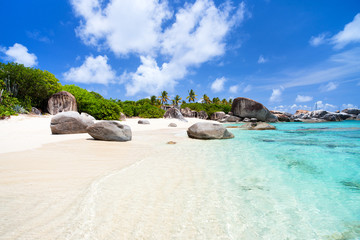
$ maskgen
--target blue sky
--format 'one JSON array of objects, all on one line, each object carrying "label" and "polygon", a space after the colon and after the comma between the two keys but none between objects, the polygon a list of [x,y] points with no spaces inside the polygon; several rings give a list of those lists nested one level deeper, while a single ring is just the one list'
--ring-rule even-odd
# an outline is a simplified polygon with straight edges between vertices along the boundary
[{"label": "blue sky", "polygon": [[249,97],[262,103],[269,108],[293,112],[298,109],[313,109],[314,105],[327,110],[334,110],[360,106],[360,0],[337,1],[309,0],[300,1],[270,0],[226,1],[198,0],[194,1],[120,0],[70,0],[66,1],[50,0],[27,1],[23,0],[0,1],[0,14],[3,20],[0,41],[0,58],[2,62],[13,61],[52,72],[64,84],[75,84],[92,91],[98,92],[107,98],[135,100],[159,94],[165,89],[172,98],[178,93],[184,100],[190,89],[194,90],[200,99],[203,94],[221,98]]}]

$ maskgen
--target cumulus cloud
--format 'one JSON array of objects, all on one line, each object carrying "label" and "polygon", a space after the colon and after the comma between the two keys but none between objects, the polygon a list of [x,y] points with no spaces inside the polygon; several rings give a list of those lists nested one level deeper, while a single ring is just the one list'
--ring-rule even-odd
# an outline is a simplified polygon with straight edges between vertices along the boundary
[{"label": "cumulus cloud", "polygon": [[236,94],[238,91],[239,86],[237,85],[232,85],[234,86],[230,86],[229,91],[231,93],[232,93]]},{"label": "cumulus cloud", "polygon": [[[126,83],[127,95],[134,95],[139,92],[145,92],[151,94],[166,87],[168,91],[172,91],[177,82],[188,74],[190,67],[197,67],[213,58],[224,54],[226,45],[225,38],[231,29],[244,19],[245,13],[245,4],[241,3],[238,7],[234,7],[228,2],[217,7],[212,0],[197,0],[192,4],[187,3],[173,15],[168,6],[166,1],[152,0],[113,0],[106,4],[98,0],[71,0],[76,13],[83,19],[77,30],[78,35],[87,44],[99,47],[107,47],[116,54],[120,56],[132,53],[139,54],[141,63],[136,72],[126,73],[127,85]],[[167,59],[162,64],[159,59]]]},{"label": "cumulus cloud", "polygon": [[317,101],[314,106],[314,110],[319,110],[334,111],[338,109],[338,107],[334,105],[328,103],[324,103],[321,101]]},{"label": "cumulus cloud", "polygon": [[281,100],[282,93],[284,88],[280,87],[281,88],[277,88],[272,90],[272,94],[269,100],[271,102],[280,102]]},{"label": "cumulus cloud", "polygon": [[325,85],[321,85],[320,88],[321,91],[323,92],[327,92],[332,91],[336,89],[337,89],[338,86],[339,85],[333,82],[329,82],[329,83]]},{"label": "cumulus cloud", "polygon": [[264,55],[260,55],[257,62],[260,64],[265,63],[269,60],[267,59],[266,59],[262,56]]},{"label": "cumulus cloud", "polygon": [[309,42],[311,46],[314,46],[315,47],[325,43],[328,42],[327,35],[326,33],[322,33],[317,36],[316,37],[312,36]]},{"label": "cumulus cloud", "polygon": [[17,62],[17,63],[22,64],[27,67],[32,67],[36,65],[37,65],[37,58],[35,54],[31,53],[29,53],[27,48],[21,44],[17,43],[15,43],[12,47],[0,49],[0,51],[4,53],[6,56],[5,55],[5,60]]},{"label": "cumulus cloud", "polygon": [[313,100],[313,98],[314,97],[310,96],[297,95],[296,100],[295,98],[295,102],[308,102]]},{"label": "cumulus cloud", "polygon": [[360,13],[359,13],[354,17],[353,21],[345,25],[344,30],[341,31],[331,38],[331,42],[335,45],[335,48],[340,49],[351,43],[355,43],[360,42]]},{"label": "cumulus cloud", "polygon": [[82,65],[78,67],[74,67],[69,70],[63,74],[65,80],[68,81],[89,84],[94,83],[101,84],[105,84],[112,83],[117,78],[115,72],[108,63],[108,59],[106,55],[104,56],[99,55],[95,59],[92,55],[87,57]]},{"label": "cumulus cloud", "polygon": [[216,92],[220,92],[224,90],[224,83],[226,82],[226,78],[224,77],[220,77],[222,78],[218,78],[212,83],[211,88],[211,90],[216,93]]}]

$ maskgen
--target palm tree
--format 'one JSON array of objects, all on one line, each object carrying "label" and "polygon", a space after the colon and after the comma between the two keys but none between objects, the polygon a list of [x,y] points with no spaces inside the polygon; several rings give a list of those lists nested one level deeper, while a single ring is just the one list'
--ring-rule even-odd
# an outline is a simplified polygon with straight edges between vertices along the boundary
[{"label": "palm tree", "polygon": [[230,106],[231,104],[232,106],[233,100],[231,97],[228,102]]},{"label": "palm tree", "polygon": [[189,96],[186,98],[189,99],[189,102],[193,101],[194,103],[197,95],[195,95],[195,92],[191,89],[189,92]]},{"label": "palm tree", "polygon": [[204,94],[202,98],[202,102],[207,104],[211,103],[211,101],[209,97],[205,94]]},{"label": "palm tree", "polygon": [[166,91],[162,91],[161,94],[161,96],[159,96],[159,100],[160,99],[162,104],[167,103],[167,102],[169,99],[168,93]]},{"label": "palm tree", "polygon": [[228,105],[228,101],[224,98],[221,102],[223,105]]},{"label": "palm tree", "polygon": [[156,105],[157,101],[157,98],[154,94],[152,97],[151,95],[150,102],[151,100],[151,105]]},{"label": "palm tree", "polygon": [[219,104],[220,103],[220,99],[218,97],[214,97],[216,98],[213,98],[212,102],[215,104]]},{"label": "palm tree", "polygon": [[179,104],[181,99],[183,99],[178,95],[177,94],[173,100],[172,100],[174,105],[178,106],[178,104]]}]

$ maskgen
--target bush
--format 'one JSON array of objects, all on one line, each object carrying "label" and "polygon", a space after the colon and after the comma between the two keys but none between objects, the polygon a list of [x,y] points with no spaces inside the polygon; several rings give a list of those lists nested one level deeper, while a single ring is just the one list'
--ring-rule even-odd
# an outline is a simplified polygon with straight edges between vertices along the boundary
[{"label": "bush", "polygon": [[30,111],[32,106],[45,110],[47,106],[47,101],[50,96],[55,93],[61,91],[61,85],[52,73],[38,69],[26,67],[24,65],[15,63],[0,63],[0,78],[5,84],[5,88],[9,94],[18,99],[23,107]]},{"label": "bush", "polygon": [[196,103],[183,103],[180,108],[184,108],[188,107],[192,110],[199,112],[201,111],[205,111],[208,115],[209,117],[215,112],[222,111],[226,113],[230,112],[231,111],[231,107],[230,105],[220,104],[214,104]]},{"label": "bush", "polygon": [[113,100],[113,102],[116,102],[121,108],[124,114],[129,117],[136,117],[136,116],[144,118],[162,118],[165,112],[165,111],[158,107],[151,104],[151,100],[149,99],[142,99],[135,102],[136,101],[129,101]]},{"label": "bush", "polygon": [[91,115],[95,118],[99,120],[119,120],[120,116],[121,109],[118,104],[111,100],[104,99],[101,95],[95,92],[89,92],[86,90],[74,85],[63,85],[63,90],[71,93],[76,99],[77,104],[79,112],[85,112]]},{"label": "bush", "polygon": [[2,119],[9,116],[17,114],[16,113],[15,109],[14,111],[15,106],[21,106],[18,104],[20,104],[18,100],[16,98],[12,97],[11,96],[5,89],[5,85],[4,81],[0,80],[0,119]]},{"label": "bush", "polygon": [[162,109],[154,106],[147,103],[147,104],[140,106],[138,106],[138,112],[139,112],[138,116],[144,118],[162,118],[165,112],[166,111]]}]

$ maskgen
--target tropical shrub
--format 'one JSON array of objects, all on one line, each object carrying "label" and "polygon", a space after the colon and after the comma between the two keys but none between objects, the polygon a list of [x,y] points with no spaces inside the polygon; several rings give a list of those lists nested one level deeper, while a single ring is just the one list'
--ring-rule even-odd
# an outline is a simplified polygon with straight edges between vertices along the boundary
[{"label": "tropical shrub", "polygon": [[147,99],[141,99],[135,102],[136,101],[127,101],[115,100],[116,103],[121,107],[122,111],[126,116],[131,117],[136,117],[136,116],[144,118],[162,118],[165,112],[165,111],[158,106],[156,106],[152,105],[153,102],[149,99],[145,98]]},{"label": "tropical shrub", "polygon": [[55,93],[61,91],[61,85],[52,73],[38,69],[26,67],[24,65],[15,63],[0,63],[0,78],[5,84],[5,88],[9,94],[18,99],[23,107],[30,111],[32,106],[45,110],[47,106],[47,101],[50,96]]},{"label": "tropical shrub", "polygon": [[6,86],[4,82],[5,81],[0,80],[0,119],[16,114],[16,111],[14,110],[15,106],[19,106],[20,103],[19,102],[16,98],[10,96],[12,95],[10,94],[5,90]]},{"label": "tropical shrub", "polygon": [[95,92],[90,92],[77,86],[73,85],[63,85],[63,90],[71,93],[76,99],[77,104],[79,112],[85,112],[91,115],[95,118],[99,120],[118,120],[120,117],[120,113],[122,110],[119,105],[112,100],[105,99],[99,94]]}]

